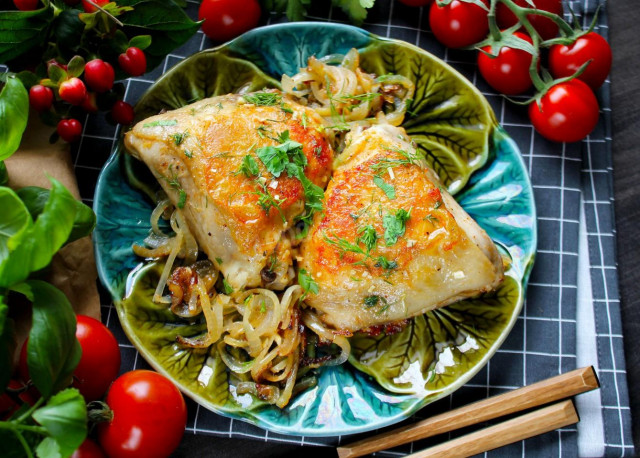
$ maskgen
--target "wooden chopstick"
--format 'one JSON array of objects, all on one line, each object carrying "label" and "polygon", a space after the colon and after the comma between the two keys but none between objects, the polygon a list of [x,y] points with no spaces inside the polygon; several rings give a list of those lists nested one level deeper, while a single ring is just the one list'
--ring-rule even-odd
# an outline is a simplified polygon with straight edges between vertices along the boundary
[{"label": "wooden chopstick", "polygon": [[566,400],[531,412],[498,424],[440,444],[409,455],[409,458],[424,458],[467,457],[541,434],[576,423],[580,420],[572,400]]},{"label": "wooden chopstick", "polygon": [[341,447],[336,450],[340,458],[356,457],[397,446],[409,442],[433,436],[478,423],[546,404],[563,399],[598,388],[599,383],[592,366],[582,368],[529,385],[503,394],[491,397],[430,418],[411,425],[401,427],[394,430]]}]

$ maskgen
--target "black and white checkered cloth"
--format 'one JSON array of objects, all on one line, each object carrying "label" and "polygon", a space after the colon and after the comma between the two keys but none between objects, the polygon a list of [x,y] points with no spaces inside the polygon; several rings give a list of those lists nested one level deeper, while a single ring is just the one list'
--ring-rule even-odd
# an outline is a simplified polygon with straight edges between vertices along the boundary
[{"label": "black and white checkered cloth", "polygon": [[[489,362],[470,382],[448,397],[424,408],[411,421],[574,369],[577,365],[594,364],[603,387],[586,404],[577,404],[582,417],[581,426],[565,428],[487,453],[492,456],[534,455],[547,457],[588,455],[631,456],[633,452],[617,279],[613,201],[609,81],[600,89],[601,117],[596,130],[583,142],[572,144],[558,144],[547,141],[534,132],[524,108],[511,103],[495,93],[478,75],[474,52],[447,50],[435,40],[428,27],[428,12],[424,9],[409,8],[393,0],[377,0],[363,27],[378,35],[400,39],[416,45],[447,61],[479,87],[493,107],[500,122],[519,146],[531,178],[537,204],[539,239],[538,252],[523,311],[507,340]],[[72,154],[81,194],[90,206],[99,172],[116,144],[117,130],[100,115],[86,116],[82,140],[73,148]],[[188,433],[205,434],[312,445],[344,443],[366,436],[331,438],[307,438],[274,434],[246,423],[217,415],[189,401]],[[126,80],[126,100],[134,104],[156,78],[184,58],[213,44],[199,31],[191,40],[168,56],[163,64],[145,76]],[[122,372],[147,366],[124,335],[108,294],[102,291],[103,319],[119,339],[123,357]],[[346,18],[327,1],[318,3],[309,12],[309,20],[346,22]],[[598,4],[597,0],[570,1],[570,6],[587,27]],[[389,455],[407,454],[433,444],[429,439],[392,450]],[[600,11],[596,32],[608,36],[606,12]],[[198,2],[189,0],[188,14],[197,16]],[[586,224],[582,231],[585,250],[580,249],[581,213]],[[268,24],[285,18],[266,17]]]}]

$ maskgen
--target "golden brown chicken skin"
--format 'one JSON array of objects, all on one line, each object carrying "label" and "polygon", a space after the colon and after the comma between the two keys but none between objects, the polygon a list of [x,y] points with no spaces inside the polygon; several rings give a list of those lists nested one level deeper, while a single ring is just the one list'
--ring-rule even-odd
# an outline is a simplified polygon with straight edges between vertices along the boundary
[{"label": "golden brown chicken skin", "polygon": [[[306,163],[303,174],[314,184],[324,188],[330,176],[333,152],[324,134],[323,120],[314,112],[272,91],[271,104],[261,105],[253,95],[228,95],[201,100],[193,104],[149,118],[137,124],[124,138],[127,151],[146,163],[175,205],[183,211],[189,226],[200,247],[219,268],[233,289],[258,286],[283,287],[293,278],[290,241],[284,234],[305,211],[305,191],[299,178],[284,171],[275,177],[258,156],[258,152],[267,147],[281,147],[288,140],[301,146]],[[265,277],[263,268],[270,271]]]},{"label": "golden brown chicken skin", "polygon": [[342,154],[326,192],[324,214],[316,216],[308,237],[302,244],[300,265],[312,275],[319,287],[318,294],[308,296],[305,302],[319,311],[322,319],[336,329],[353,331],[418,315],[432,309],[495,288],[502,278],[502,261],[494,245],[484,232],[439,185],[437,178],[407,140],[404,130],[390,126],[375,126],[359,134],[350,134],[351,143]]}]

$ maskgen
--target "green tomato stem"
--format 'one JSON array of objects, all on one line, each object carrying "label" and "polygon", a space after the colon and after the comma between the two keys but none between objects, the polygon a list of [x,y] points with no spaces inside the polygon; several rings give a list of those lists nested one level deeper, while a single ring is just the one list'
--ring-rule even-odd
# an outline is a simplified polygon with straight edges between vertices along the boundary
[{"label": "green tomato stem", "polygon": [[498,41],[501,39],[501,33],[497,25],[495,12],[497,4],[499,0],[491,0],[490,7],[488,15],[488,23],[491,36],[493,40]]},{"label": "green tomato stem", "polygon": [[532,37],[534,34],[538,35],[537,31],[532,26],[527,16],[530,14],[542,16],[548,18],[558,25],[560,29],[565,36],[571,36],[575,34],[571,26],[562,18],[558,15],[554,13],[539,9],[523,7],[516,4],[511,0],[498,0],[504,3],[526,29]]},{"label": "green tomato stem", "polygon": [[29,446],[22,434],[18,431],[17,430],[13,430],[14,433],[23,447],[25,453],[28,458],[33,458],[33,455]]},{"label": "green tomato stem", "polygon": [[36,433],[42,435],[47,435],[47,431],[44,427],[40,426],[36,426],[28,425],[21,424],[14,421],[4,421],[0,423],[0,429],[10,430],[16,432],[23,431],[27,431]]}]

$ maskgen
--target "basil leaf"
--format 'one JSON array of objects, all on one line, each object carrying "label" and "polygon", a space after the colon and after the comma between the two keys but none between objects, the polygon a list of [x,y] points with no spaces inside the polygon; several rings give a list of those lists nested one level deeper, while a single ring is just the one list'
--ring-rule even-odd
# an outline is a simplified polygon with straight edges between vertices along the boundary
[{"label": "basil leaf", "polygon": [[8,316],[9,309],[4,296],[0,295],[0,367],[7,368],[7,370],[0,371],[0,395],[4,392],[7,385],[10,379],[11,373],[9,369],[12,365],[12,354],[10,351],[10,344],[13,340],[13,322]]},{"label": "basil leaf", "polygon": [[[96,221],[96,217],[92,209],[80,201],[75,200],[75,206],[76,212],[72,230],[66,243],[70,243],[78,239],[86,236],[90,234],[95,226]],[[34,220],[42,213],[50,196],[50,190],[40,187],[31,186],[22,188],[16,192],[25,205]]]},{"label": "basil leaf", "polygon": [[46,405],[36,410],[32,415],[35,420],[46,429],[58,445],[60,452],[63,456],[68,456],[77,449],[87,436],[87,411],[84,399],[76,389],[70,388],[57,393],[49,400]]},{"label": "basil leaf", "polygon": [[[53,256],[68,239],[71,233],[76,215],[76,201],[66,188],[55,179],[51,179],[52,185],[49,198],[42,212],[34,223],[24,231],[17,242],[9,241],[7,258],[2,263],[2,253],[0,253],[0,287],[9,287],[14,284],[24,281],[30,273],[42,269],[50,263]],[[20,205],[26,213],[25,205],[20,200]]]},{"label": "basil leaf", "polygon": [[2,267],[7,260],[10,252],[25,231],[31,227],[33,223],[28,211],[15,192],[9,188],[5,187],[0,187],[0,208],[4,209],[0,213],[0,272],[2,271]]},{"label": "basil leaf", "polygon": [[119,16],[119,20],[124,24],[129,36],[144,34],[151,36],[151,44],[145,49],[148,65],[148,71],[158,65],[172,50],[185,43],[200,28],[200,23],[192,21],[179,6],[170,0],[118,0],[118,7],[130,6],[135,8],[131,11],[125,12]]},{"label": "basil leaf", "polygon": [[5,161],[0,161],[0,186],[6,186],[8,182],[9,178],[6,166],[4,162]]},{"label": "basil leaf", "polygon": [[394,200],[396,197],[396,191],[394,186],[390,184],[385,182],[379,175],[375,175],[373,179],[374,184],[380,188],[390,200]]},{"label": "basil leaf", "polygon": [[76,321],[75,314],[66,296],[59,290],[49,283],[38,280],[30,280],[26,282],[16,285],[12,289],[25,295],[32,303],[33,318],[27,348],[27,362],[30,376],[36,387],[44,398],[48,398],[54,393],[69,384],[71,376],[80,359],[82,350],[75,336],[76,328]]},{"label": "basil leaf", "polygon": [[0,11],[0,62],[4,63],[30,51],[34,47],[40,45],[43,41],[44,33],[53,17],[53,8],[48,6],[32,11]]},{"label": "basil leaf", "polygon": [[11,156],[19,147],[22,136],[27,124],[29,104],[28,94],[24,86],[20,80],[13,75],[7,75],[5,84],[0,93],[0,160],[3,160]]}]

